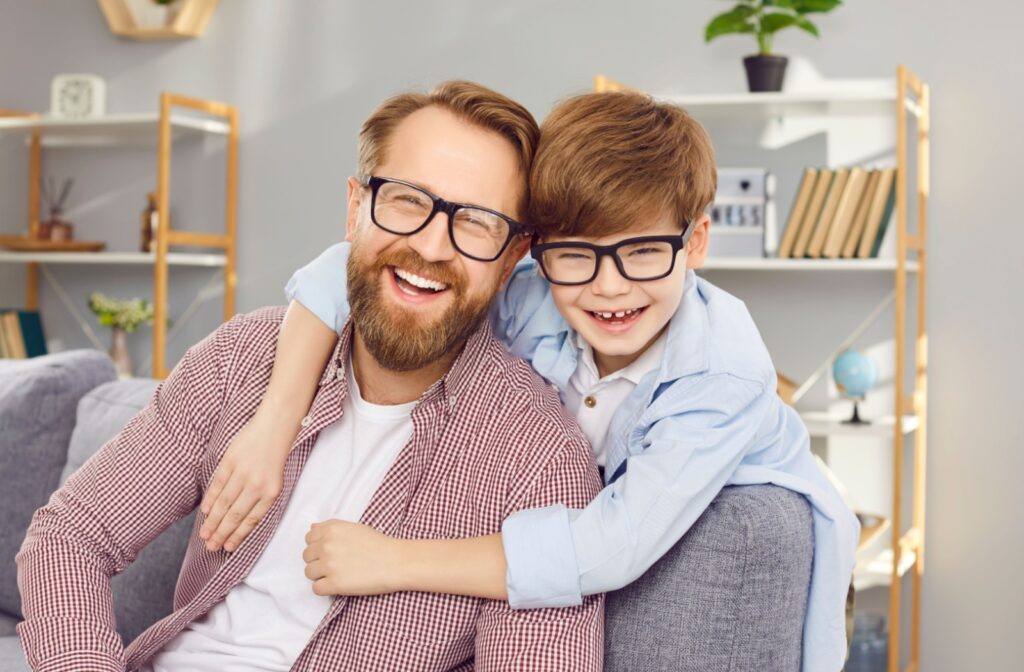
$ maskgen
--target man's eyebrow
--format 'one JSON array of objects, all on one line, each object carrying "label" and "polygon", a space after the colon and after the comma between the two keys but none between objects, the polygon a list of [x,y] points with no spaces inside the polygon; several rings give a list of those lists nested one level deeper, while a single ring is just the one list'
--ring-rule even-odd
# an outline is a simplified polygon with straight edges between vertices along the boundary
[{"label": "man's eyebrow", "polygon": [[422,182],[403,178],[392,178],[395,179],[402,179],[403,181],[420,188],[435,196],[442,198],[447,201],[459,205],[465,205],[501,213],[501,210],[490,206],[469,201],[457,200],[448,199],[438,193],[438,190]]}]

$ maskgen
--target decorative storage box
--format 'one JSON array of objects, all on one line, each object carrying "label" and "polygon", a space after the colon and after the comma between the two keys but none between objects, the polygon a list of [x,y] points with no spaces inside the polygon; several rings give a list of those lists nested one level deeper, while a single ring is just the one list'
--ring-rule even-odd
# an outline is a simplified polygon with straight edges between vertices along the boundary
[{"label": "decorative storage box", "polygon": [[777,227],[774,199],[774,177],[765,168],[718,168],[718,186],[714,202],[710,210],[711,221],[709,255],[715,257],[760,257],[773,255],[777,246]]}]

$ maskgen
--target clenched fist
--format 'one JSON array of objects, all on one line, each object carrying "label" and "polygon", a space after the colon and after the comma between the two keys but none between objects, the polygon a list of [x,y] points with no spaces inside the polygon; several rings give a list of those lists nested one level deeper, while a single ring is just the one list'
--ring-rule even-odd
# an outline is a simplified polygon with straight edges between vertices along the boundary
[{"label": "clenched fist", "polygon": [[401,540],[391,538],[365,525],[334,519],[312,525],[305,539],[307,544],[303,557],[306,564],[305,574],[313,583],[313,592],[318,595],[376,595],[399,591]]}]

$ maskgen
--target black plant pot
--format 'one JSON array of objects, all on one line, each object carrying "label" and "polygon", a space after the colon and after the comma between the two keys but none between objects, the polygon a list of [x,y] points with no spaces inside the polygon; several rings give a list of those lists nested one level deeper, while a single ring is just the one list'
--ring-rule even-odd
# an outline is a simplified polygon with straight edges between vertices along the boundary
[{"label": "black plant pot", "polygon": [[781,91],[788,59],[782,56],[767,55],[746,56],[743,60],[747,75],[749,92],[774,92]]}]

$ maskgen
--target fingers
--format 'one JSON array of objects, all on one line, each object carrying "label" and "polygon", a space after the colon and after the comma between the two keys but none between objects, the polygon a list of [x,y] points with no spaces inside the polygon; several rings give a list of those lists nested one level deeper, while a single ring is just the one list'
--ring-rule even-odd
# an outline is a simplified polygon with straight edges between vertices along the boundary
[{"label": "fingers", "polygon": [[214,544],[215,550],[221,547],[229,536],[246,520],[258,501],[258,496],[254,493],[247,489],[243,489],[238,495],[235,501],[225,514],[217,529],[209,539],[208,544]]},{"label": "fingers", "polygon": [[200,537],[209,541],[220,525],[225,515],[237,499],[244,486],[244,479],[233,472],[232,476],[221,489],[218,496],[211,506],[206,520],[200,530]]},{"label": "fingers", "polygon": [[205,495],[200,505],[200,509],[203,514],[209,516],[211,510],[227,484],[234,469],[223,461],[216,470]]},{"label": "fingers", "polygon": [[225,550],[229,552],[233,551],[238,548],[245,539],[259,523],[270,508],[275,498],[269,498],[263,497],[259,499],[248,513],[241,521],[237,528],[230,535],[224,544]]},{"label": "fingers", "polygon": [[314,544],[306,547],[302,555],[303,559],[307,564],[312,562],[318,559],[320,554],[319,544]]},{"label": "fingers", "polygon": [[323,578],[327,576],[326,563],[318,560],[307,564],[305,570],[305,576],[310,580],[315,581]]},{"label": "fingers", "polygon": [[334,593],[330,585],[330,581],[326,578],[317,579],[313,584],[313,593],[319,596],[332,596]]},{"label": "fingers", "polygon": [[311,525],[311,526],[309,531],[305,537],[306,544],[311,544],[321,540],[324,535],[323,523],[315,523]]}]

